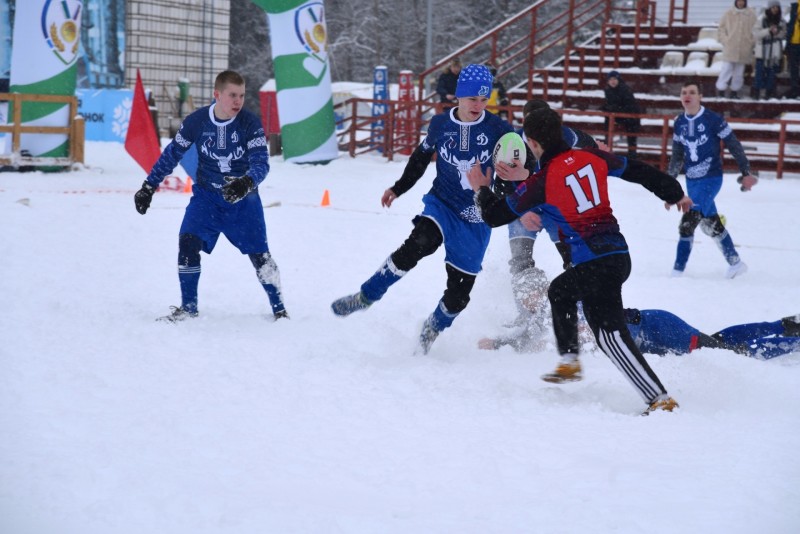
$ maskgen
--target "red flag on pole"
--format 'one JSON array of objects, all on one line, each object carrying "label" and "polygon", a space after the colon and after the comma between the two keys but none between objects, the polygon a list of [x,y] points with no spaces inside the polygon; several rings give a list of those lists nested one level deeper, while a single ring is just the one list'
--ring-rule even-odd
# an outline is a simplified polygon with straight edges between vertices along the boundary
[{"label": "red flag on pole", "polygon": [[160,145],[144,91],[139,71],[137,68],[136,82],[131,113],[125,143],[125,149],[143,169],[146,173],[150,172],[153,166],[160,156]]}]

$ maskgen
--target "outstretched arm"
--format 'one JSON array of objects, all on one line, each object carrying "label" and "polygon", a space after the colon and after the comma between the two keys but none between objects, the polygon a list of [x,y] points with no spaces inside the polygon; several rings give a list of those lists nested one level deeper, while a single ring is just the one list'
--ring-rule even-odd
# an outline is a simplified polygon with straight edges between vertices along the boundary
[{"label": "outstretched arm", "polygon": [[381,202],[383,206],[389,207],[394,199],[400,196],[412,188],[424,174],[433,156],[433,152],[423,151],[421,144],[413,152],[408,161],[401,177],[396,181],[394,185],[385,191],[382,197]]},{"label": "outstretched arm", "polygon": [[741,191],[745,192],[751,190],[758,180],[756,176],[751,173],[749,161],[740,142],[732,131],[728,136],[723,139],[724,144],[737,162],[742,175],[738,181],[741,185]]},{"label": "outstretched arm", "polygon": [[676,179],[652,166],[635,159],[628,159],[626,168],[620,176],[624,180],[640,184],[664,201],[669,204],[681,205],[681,203],[685,204],[687,198],[680,184]]},{"label": "outstretched arm", "polygon": [[722,139],[725,145],[738,164],[740,171],[743,176],[750,176],[750,166],[749,161],[740,142],[734,133],[732,132],[726,137]]},{"label": "outstretched arm", "polygon": [[667,173],[668,174],[673,177],[677,177],[680,173],[684,164],[684,148],[682,144],[673,141],[672,148],[672,154],[668,164]]}]

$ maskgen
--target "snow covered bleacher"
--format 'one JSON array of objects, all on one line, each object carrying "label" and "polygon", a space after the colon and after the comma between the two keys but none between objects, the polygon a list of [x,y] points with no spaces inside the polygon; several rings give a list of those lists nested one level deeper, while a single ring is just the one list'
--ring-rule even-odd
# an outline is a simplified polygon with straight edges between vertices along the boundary
[{"label": "snow covered bleacher", "polygon": [[677,51],[668,51],[665,52],[661,62],[660,67],[662,70],[679,68],[683,66],[684,62],[684,53]]},{"label": "snow covered bleacher", "polygon": [[[758,170],[800,173],[800,159],[794,156],[800,143],[800,125],[785,122],[787,113],[800,114],[800,99],[774,99],[757,101],[747,98],[747,91],[738,100],[716,97],[715,83],[722,65],[722,46],[717,40],[717,28],[707,24],[701,26],[669,26],[655,29],[663,34],[661,38],[634,45],[632,29],[621,29],[621,40],[612,47],[603,47],[599,39],[590,40],[579,47],[566,70],[562,59],[536,71],[532,84],[534,97],[546,98],[556,109],[575,110],[576,114],[568,113],[570,123],[592,135],[604,135],[604,115],[600,110],[604,102],[605,74],[616,69],[634,92],[643,110],[639,149],[641,158],[661,166],[670,142],[669,120],[682,111],[679,97],[682,85],[688,80],[699,81],[704,104],[727,117],[741,132],[741,139]],[[519,87],[526,93],[515,95],[515,87],[509,92],[513,105],[522,105],[527,97],[527,83]],[[788,77],[784,74],[779,80],[779,95],[788,90]],[[753,81],[748,68],[746,84],[748,90]],[[783,156],[776,158],[779,150]]]}]

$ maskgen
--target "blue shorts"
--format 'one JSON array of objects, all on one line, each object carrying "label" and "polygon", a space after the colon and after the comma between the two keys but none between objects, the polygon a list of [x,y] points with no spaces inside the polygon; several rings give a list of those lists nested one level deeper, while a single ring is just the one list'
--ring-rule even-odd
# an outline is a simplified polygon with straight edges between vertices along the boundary
[{"label": "blue shorts", "polygon": [[523,238],[534,240],[536,239],[540,231],[538,230],[535,231],[527,230],[521,222],[519,218],[512,222],[507,225],[508,227],[509,240]]},{"label": "blue shorts", "polygon": [[238,249],[244,254],[256,254],[268,252],[266,228],[263,209],[257,190],[248,195],[236,204],[230,204],[224,201],[219,193],[208,191],[196,186],[186,209],[179,233],[196,235],[202,239],[204,252],[212,253],[221,232]]},{"label": "blue shorts", "polygon": [[445,256],[445,262],[450,264],[457,269],[466,273],[476,275],[481,271],[482,262],[490,240],[491,230],[489,226],[483,222],[467,222],[460,217],[435,196],[427,193],[423,198],[424,208],[421,217],[427,217],[436,223],[444,238]]},{"label": "blue shorts", "polygon": [[686,183],[687,195],[693,200],[694,204],[691,209],[698,211],[705,217],[709,217],[717,214],[717,209],[714,201],[722,186],[722,176],[717,177],[711,177],[691,179],[686,179]]}]

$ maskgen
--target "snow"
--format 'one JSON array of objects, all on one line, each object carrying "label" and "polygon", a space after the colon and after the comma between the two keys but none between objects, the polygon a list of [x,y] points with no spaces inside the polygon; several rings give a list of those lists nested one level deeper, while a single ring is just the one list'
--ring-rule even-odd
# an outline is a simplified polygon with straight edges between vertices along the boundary
[{"label": "snow", "polygon": [[[280,267],[290,320],[268,320],[267,300],[248,262],[224,238],[203,262],[199,319],[171,326],[153,320],[180,302],[176,272],[177,232],[189,194],[159,191],[146,217],[135,212],[132,197],[144,176],[118,144],[89,142],[86,168],[68,173],[0,173],[0,415],[0,532],[12,534],[291,533],[751,532],[792,533],[800,531],[800,387],[800,353],[762,362],[722,350],[703,349],[688,356],[646,357],[682,409],[639,418],[645,405],[601,352],[584,353],[585,380],[560,387],[538,380],[557,363],[554,349],[530,354],[476,349],[477,338],[500,333],[514,314],[506,263],[509,255],[505,229],[495,231],[469,306],[425,357],[411,356],[419,330],[444,290],[443,250],[424,260],[370,309],[345,319],[332,316],[330,301],[355,290],[406,237],[432,177],[431,171],[389,210],[380,207],[380,195],[402,172],[403,164],[369,156],[342,157],[325,166],[293,165],[273,156],[271,173],[260,189],[266,213],[271,249]],[[684,279],[668,278],[677,240],[677,214],[640,186],[613,182],[612,201],[632,251],[634,270],[623,291],[628,306],[669,309],[708,333],[732,324],[775,319],[800,312],[800,233],[796,232],[800,179],[763,179],[751,193],[743,194],[728,175],[717,202],[749,271],[740,278],[724,280],[725,263],[713,243],[700,232]],[[554,247],[543,239],[536,246],[537,263],[553,277],[560,269]],[[330,191],[330,207],[319,207],[324,190]]]},{"label": "snow", "polygon": [[[723,49],[722,45],[716,38],[710,37],[703,37],[694,42],[687,45],[688,49],[704,50],[713,51],[719,51]],[[716,28],[713,28],[712,31],[716,32]]]}]

